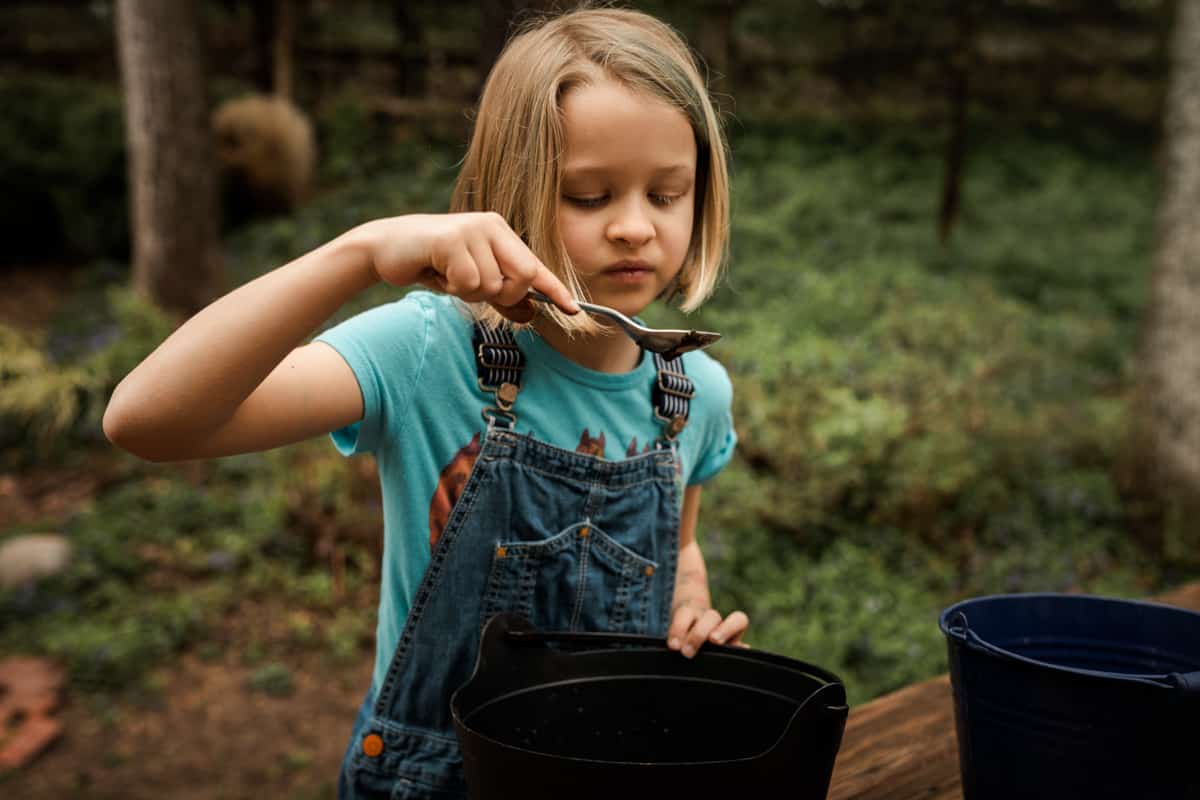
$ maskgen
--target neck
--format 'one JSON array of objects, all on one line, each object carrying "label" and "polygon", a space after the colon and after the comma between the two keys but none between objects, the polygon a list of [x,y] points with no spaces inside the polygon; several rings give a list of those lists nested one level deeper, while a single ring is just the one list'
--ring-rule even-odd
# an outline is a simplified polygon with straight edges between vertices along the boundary
[{"label": "neck", "polygon": [[640,348],[624,334],[613,328],[606,328],[599,334],[569,338],[562,329],[543,318],[534,323],[533,327],[544,341],[565,357],[586,368],[601,372],[620,373],[632,371],[637,365],[641,357]]}]

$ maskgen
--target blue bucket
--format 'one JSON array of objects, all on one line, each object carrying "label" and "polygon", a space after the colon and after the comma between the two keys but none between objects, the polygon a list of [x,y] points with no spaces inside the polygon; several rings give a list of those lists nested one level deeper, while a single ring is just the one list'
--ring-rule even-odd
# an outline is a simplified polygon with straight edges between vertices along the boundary
[{"label": "blue bucket", "polygon": [[1023,594],[981,597],[960,602],[943,611],[938,624],[947,638],[964,799],[968,800],[1098,798],[1133,800],[1200,798],[1200,614],[1161,604],[1082,595]]}]

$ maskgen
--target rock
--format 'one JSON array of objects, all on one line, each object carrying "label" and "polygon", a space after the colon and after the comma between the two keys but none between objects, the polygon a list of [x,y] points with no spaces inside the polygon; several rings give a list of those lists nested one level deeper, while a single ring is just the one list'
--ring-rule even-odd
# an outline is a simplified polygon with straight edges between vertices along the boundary
[{"label": "rock", "polygon": [[34,534],[14,537],[0,544],[0,587],[10,588],[30,583],[39,579],[55,575],[63,571],[70,561],[71,545],[65,537],[57,534]]}]

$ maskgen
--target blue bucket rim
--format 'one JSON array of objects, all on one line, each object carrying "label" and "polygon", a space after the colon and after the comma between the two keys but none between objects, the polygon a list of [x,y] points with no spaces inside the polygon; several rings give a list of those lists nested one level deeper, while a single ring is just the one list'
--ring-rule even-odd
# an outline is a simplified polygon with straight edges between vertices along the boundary
[{"label": "blue bucket rim", "polygon": [[952,629],[950,622],[951,617],[962,612],[962,607],[990,600],[1020,599],[1025,600],[1048,599],[1066,599],[1144,607],[1176,613],[1194,618],[1200,624],[1200,613],[1177,606],[1150,600],[1130,599],[1101,595],[1058,592],[1032,592],[1028,593],[1002,593],[977,596],[958,601],[944,609],[939,616],[939,628],[949,641],[977,649],[995,656],[1041,669],[1064,674],[1139,684],[1155,688],[1179,691],[1192,694],[1200,687],[1200,671],[1183,674],[1121,673],[1072,667],[1031,658],[986,641],[968,627],[965,631]]}]

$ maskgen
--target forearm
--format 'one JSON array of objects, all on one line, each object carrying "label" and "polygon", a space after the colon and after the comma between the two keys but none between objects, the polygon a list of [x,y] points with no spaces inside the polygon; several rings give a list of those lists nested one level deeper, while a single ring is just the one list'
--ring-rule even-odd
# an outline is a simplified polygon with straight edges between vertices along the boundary
[{"label": "forearm", "polygon": [[680,608],[689,607],[701,612],[711,608],[711,602],[705,561],[698,544],[694,539],[680,548],[672,609],[672,614]]},{"label": "forearm", "polygon": [[123,380],[112,395],[105,417],[105,430],[133,446],[169,432],[174,437],[201,436],[220,427],[282,359],[346,301],[377,281],[362,228],[357,228],[323,246],[227,294],[189,319]]}]

